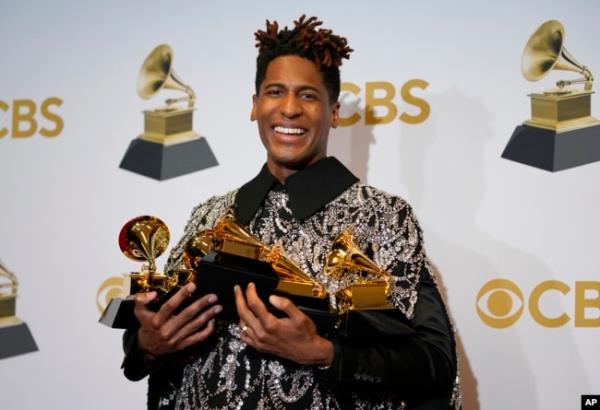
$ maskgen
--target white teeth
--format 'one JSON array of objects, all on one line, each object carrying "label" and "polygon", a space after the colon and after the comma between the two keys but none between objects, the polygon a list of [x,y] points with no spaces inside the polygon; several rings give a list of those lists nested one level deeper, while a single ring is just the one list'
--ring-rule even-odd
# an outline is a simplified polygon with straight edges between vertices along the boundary
[{"label": "white teeth", "polygon": [[288,134],[300,135],[300,134],[304,133],[304,130],[300,128],[288,128],[280,126],[276,126],[275,128],[274,126],[274,130],[279,133]]}]

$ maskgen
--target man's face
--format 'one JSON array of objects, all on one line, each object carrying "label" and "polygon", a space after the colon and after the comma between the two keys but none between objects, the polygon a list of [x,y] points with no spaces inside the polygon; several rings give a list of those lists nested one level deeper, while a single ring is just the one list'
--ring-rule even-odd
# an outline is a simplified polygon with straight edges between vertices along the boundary
[{"label": "man's face", "polygon": [[267,151],[267,162],[270,172],[282,180],[297,170],[309,165],[326,156],[329,128],[337,126],[339,117],[339,103],[330,104],[328,93],[319,71],[313,62],[297,56],[284,56],[274,59],[268,66],[265,78],[260,87],[258,96],[254,95],[251,119],[257,121],[262,142]]}]

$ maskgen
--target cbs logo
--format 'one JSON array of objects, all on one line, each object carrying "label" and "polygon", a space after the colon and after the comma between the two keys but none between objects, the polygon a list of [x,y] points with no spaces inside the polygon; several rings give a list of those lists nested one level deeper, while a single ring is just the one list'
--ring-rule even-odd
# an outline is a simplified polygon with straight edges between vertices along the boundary
[{"label": "cbs logo", "polygon": [[36,118],[37,106],[34,100],[28,99],[16,99],[12,101],[12,110],[10,124],[10,128],[1,124],[9,122],[2,121],[3,113],[11,113],[11,105],[4,101],[0,100],[0,139],[10,133],[13,138],[28,138],[34,136],[39,128],[39,134],[45,137],[56,137],[61,133],[64,127],[64,120],[54,111],[54,107],[60,107],[64,101],[57,97],[49,97],[42,102],[39,107],[39,113],[44,120],[45,124],[39,124]]},{"label": "cbs logo", "polygon": [[112,299],[116,297],[124,297],[126,292],[126,276],[114,276],[107,279],[100,285],[97,291],[96,298],[96,302],[97,308],[99,313],[102,314]]},{"label": "cbs logo", "polygon": [[[505,328],[511,326],[517,322],[523,313],[526,302],[523,292],[515,283],[507,279],[495,279],[485,283],[477,294],[476,309],[481,320],[490,327],[497,328]],[[575,327],[600,327],[600,282],[594,281],[576,281],[575,286],[575,295],[573,313]],[[540,283],[530,292],[527,305],[529,312],[534,321],[542,326],[552,328],[564,326],[572,319],[566,312],[556,316],[550,316],[544,313],[540,307],[540,299],[548,292],[558,292],[566,296],[571,290],[570,286],[558,280],[549,280]]]},{"label": "cbs logo", "polygon": [[[427,81],[420,79],[412,79],[407,81],[399,88],[399,92],[401,100],[411,105],[415,106],[418,111],[415,115],[404,111],[398,116],[398,108],[394,101],[396,94],[396,87],[391,83],[383,81],[367,82],[364,87],[364,97],[365,107],[362,115],[356,111],[347,117],[340,117],[339,122],[340,126],[350,126],[356,124],[363,118],[366,125],[386,124],[391,122],[396,119],[408,124],[418,124],[424,122],[428,117],[431,111],[429,103],[423,99],[415,96],[412,92],[413,88],[425,90],[429,84]],[[341,85],[341,92],[349,93],[356,96],[360,96],[362,89],[356,84],[349,82],[343,82]],[[380,107],[385,110],[385,115],[377,115],[375,108]]]}]

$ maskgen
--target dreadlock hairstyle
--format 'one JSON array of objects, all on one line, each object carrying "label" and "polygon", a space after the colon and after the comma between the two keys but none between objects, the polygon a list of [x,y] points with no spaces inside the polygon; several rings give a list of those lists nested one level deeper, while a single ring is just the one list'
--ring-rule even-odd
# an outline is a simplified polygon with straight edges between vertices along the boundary
[{"label": "dreadlock hairstyle", "polygon": [[259,49],[255,81],[256,94],[259,94],[260,86],[264,80],[269,63],[277,57],[289,55],[295,55],[309,60],[316,65],[321,74],[331,102],[337,101],[340,93],[340,73],[339,68],[342,64],[342,58],[349,59],[349,55],[353,51],[347,44],[346,38],[333,34],[331,30],[318,28],[323,23],[313,16],[307,19],[304,14],[294,23],[295,27],[290,31],[287,26],[281,31],[276,21],[270,22],[266,20],[266,31],[258,30],[255,34],[257,48]]}]

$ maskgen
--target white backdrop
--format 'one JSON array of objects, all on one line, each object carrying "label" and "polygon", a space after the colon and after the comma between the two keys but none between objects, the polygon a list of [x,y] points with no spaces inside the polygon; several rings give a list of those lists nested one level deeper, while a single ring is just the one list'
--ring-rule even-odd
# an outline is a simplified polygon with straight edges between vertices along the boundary
[{"label": "white backdrop", "polygon": [[[176,241],[193,206],[212,195],[235,188],[256,174],[265,158],[254,124],[249,121],[256,51],[252,34],[269,18],[288,25],[301,14],[318,15],[334,31],[347,37],[355,52],[342,68],[342,78],[362,88],[358,96],[343,94],[344,116],[357,111],[364,117],[366,83],[381,81],[393,84],[398,113],[418,114],[418,108],[401,100],[399,89],[410,79],[425,79],[428,88],[412,91],[432,109],[426,121],[411,125],[397,119],[387,124],[369,125],[364,122],[334,130],[329,148],[366,182],[404,197],[413,205],[424,229],[428,252],[440,271],[460,340],[466,409],[579,409],[580,394],[600,394],[599,291],[591,289],[575,298],[576,283],[599,288],[598,256],[600,162],[553,174],[499,158],[514,128],[529,116],[528,93],[550,88],[557,79],[577,77],[574,73],[553,74],[538,83],[527,83],[520,74],[520,57],[525,42],[539,24],[553,18],[564,22],[568,50],[600,78],[599,28],[600,2],[588,1],[421,2],[295,2],[282,0],[251,3],[198,1],[4,2],[0,6],[0,98],[9,108],[0,112],[0,128],[9,131],[0,141],[0,258],[21,280],[17,315],[28,323],[40,351],[0,361],[0,409],[79,409],[144,408],[146,384],[127,382],[121,374],[121,333],[97,324],[96,291],[105,279],[139,267],[120,254],[116,239],[121,225],[135,215],[152,214],[163,218]],[[171,93],[163,93],[149,102],[139,99],[135,91],[138,70],[147,54],[158,44],[169,43],[175,51],[174,69],[196,90],[195,129],[207,138],[221,166],[160,182],[117,168],[129,142],[143,130],[142,110],[156,107]],[[478,292],[490,279],[510,279],[522,292],[509,316],[523,304],[523,314],[508,328],[492,328],[477,315]],[[547,280],[561,281],[571,289],[565,295],[553,289],[543,294],[538,307],[547,318],[568,314],[568,323],[551,329],[529,311],[530,293]],[[31,137],[14,138],[14,100],[29,99],[35,103],[38,128]],[[41,104],[52,96],[64,102],[49,109],[64,121],[64,130],[56,137],[43,137],[38,129],[55,125],[41,114]],[[575,323],[575,309],[589,299],[585,327]],[[593,96],[593,112],[600,117],[599,97]],[[485,297],[478,304],[485,310]]]}]

